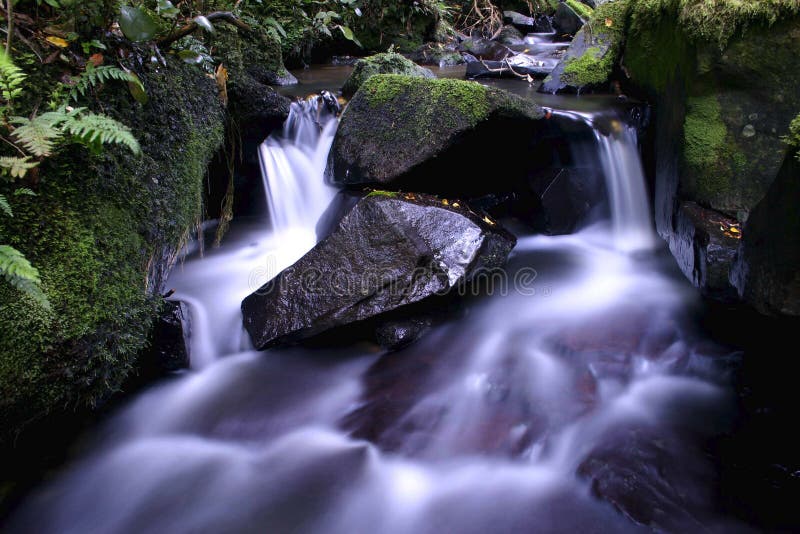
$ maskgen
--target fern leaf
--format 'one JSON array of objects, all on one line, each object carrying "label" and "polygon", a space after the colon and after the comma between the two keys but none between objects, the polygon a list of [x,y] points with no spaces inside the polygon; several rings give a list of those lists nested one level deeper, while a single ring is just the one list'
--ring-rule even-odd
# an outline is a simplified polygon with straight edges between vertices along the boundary
[{"label": "fern leaf", "polygon": [[144,87],[139,78],[135,75],[113,66],[105,66],[95,67],[89,63],[85,72],[75,80],[76,82],[69,95],[68,100],[78,100],[79,97],[84,96],[91,87],[105,83],[110,80],[115,80],[129,83],[134,85],[144,93]]},{"label": "fern leaf", "polygon": [[27,76],[20,68],[16,66],[5,51],[0,51],[0,93],[6,102],[12,102],[15,98],[21,94],[23,84]]},{"label": "fern leaf", "polygon": [[9,203],[4,195],[0,195],[0,211],[4,212],[7,216],[12,217],[13,217],[13,212]]},{"label": "fern leaf", "polygon": [[89,113],[82,113],[76,114],[70,113],[62,128],[71,135],[88,144],[118,144],[126,146],[135,154],[139,154],[141,150],[139,144],[127,126],[105,115]]},{"label": "fern leaf", "polygon": [[11,246],[5,245],[0,245],[0,273],[7,282],[18,290],[26,294],[33,299],[43,307],[48,308],[50,307],[49,301],[41,288],[41,283],[38,270],[30,264],[23,254]]},{"label": "fern leaf", "polygon": [[23,117],[10,117],[10,123],[18,125],[11,134],[14,139],[31,154],[38,157],[42,157],[51,155],[57,140],[62,137],[62,132],[58,127],[59,123],[64,122],[66,114],[57,112],[49,112],[31,119]]},{"label": "fern leaf", "polygon": [[[0,170],[3,174],[7,174],[11,176],[12,180],[24,177],[30,169],[35,167],[40,163],[33,161],[32,162],[30,157],[19,158],[21,157],[0,157]],[[19,189],[15,191],[15,195],[28,193],[20,193]],[[33,192],[28,189],[27,191]]]}]

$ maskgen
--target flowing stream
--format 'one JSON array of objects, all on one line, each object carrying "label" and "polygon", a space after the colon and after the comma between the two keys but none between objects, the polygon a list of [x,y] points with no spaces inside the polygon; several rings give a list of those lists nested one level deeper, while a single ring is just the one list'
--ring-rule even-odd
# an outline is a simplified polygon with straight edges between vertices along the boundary
[{"label": "flowing stream", "polygon": [[[702,446],[724,426],[733,409],[725,368],[730,357],[697,336],[684,318],[694,302],[689,286],[670,272],[652,237],[647,196],[633,129],[625,126],[610,135],[595,131],[597,155],[607,182],[611,217],[566,236],[521,235],[504,276],[486,296],[471,299],[466,314],[434,328],[426,337],[398,353],[384,354],[370,344],[333,348],[301,347],[255,352],[243,332],[239,304],[245,296],[292,263],[315,244],[315,224],[333,196],[321,177],[336,124],[317,103],[295,104],[285,130],[270,137],[261,148],[270,219],[238,222],[222,248],[187,258],[168,282],[192,309],[191,372],[143,393],[99,430],[89,449],[72,465],[23,505],[10,524],[10,532],[67,533],[218,532],[323,533],[646,532],[652,528],[674,532],[745,531],[715,513],[712,468]],[[591,126],[593,114],[575,117]]]}]

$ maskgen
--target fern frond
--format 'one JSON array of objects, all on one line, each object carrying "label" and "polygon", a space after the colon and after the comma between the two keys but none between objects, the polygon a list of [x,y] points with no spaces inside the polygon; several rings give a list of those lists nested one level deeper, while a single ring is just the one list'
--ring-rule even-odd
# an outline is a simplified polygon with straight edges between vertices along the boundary
[{"label": "fern frond", "polygon": [[12,217],[13,217],[13,212],[9,203],[4,195],[0,195],[0,211],[4,212],[7,216]]},{"label": "fern frond", "polygon": [[12,117],[8,120],[13,124],[18,125],[11,134],[15,141],[34,156],[43,157],[51,155],[56,143],[63,135],[59,125],[66,120],[67,115],[64,111],[47,112],[32,119],[21,117]]},{"label": "fern frond", "polygon": [[30,264],[23,254],[11,246],[5,245],[0,245],[0,273],[7,282],[18,290],[28,295],[43,307],[48,308],[50,307],[49,301],[41,288],[41,283],[38,270]]},{"label": "fern frond", "polygon": [[[12,180],[14,179],[23,178],[27,173],[27,171],[35,167],[40,163],[33,161],[32,162],[30,157],[0,157],[0,172],[11,176]],[[27,194],[25,193],[19,193],[20,190],[16,190],[14,194]]]},{"label": "fern frond", "polygon": [[21,93],[23,84],[27,76],[20,68],[15,65],[9,56],[5,51],[0,51],[0,93],[6,102],[11,102]]},{"label": "fern frond", "polygon": [[126,146],[135,154],[139,154],[141,150],[138,142],[127,126],[105,115],[81,112],[83,113],[71,113],[67,115],[62,127],[64,131],[84,142],[90,144],[118,144]]},{"label": "fern frond", "polygon": [[125,71],[114,66],[105,66],[95,67],[89,63],[85,72],[77,78],[75,86],[71,89],[68,100],[77,100],[81,96],[85,96],[89,89],[97,85],[105,83],[110,80],[114,80],[121,81],[136,85],[144,93],[144,88],[139,78],[133,74]]}]

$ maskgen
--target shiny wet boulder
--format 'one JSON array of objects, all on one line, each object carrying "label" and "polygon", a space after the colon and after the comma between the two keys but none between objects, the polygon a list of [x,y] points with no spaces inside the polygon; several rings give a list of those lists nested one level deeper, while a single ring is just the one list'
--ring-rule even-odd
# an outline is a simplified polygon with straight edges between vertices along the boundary
[{"label": "shiny wet boulder", "polygon": [[482,218],[451,202],[445,203],[433,197],[382,192],[375,192],[360,201],[333,233],[292,266],[249,296],[242,303],[244,324],[257,348],[304,339],[334,328],[371,318],[392,310],[464,287],[483,271],[502,267],[515,243],[515,238],[488,218]]}]

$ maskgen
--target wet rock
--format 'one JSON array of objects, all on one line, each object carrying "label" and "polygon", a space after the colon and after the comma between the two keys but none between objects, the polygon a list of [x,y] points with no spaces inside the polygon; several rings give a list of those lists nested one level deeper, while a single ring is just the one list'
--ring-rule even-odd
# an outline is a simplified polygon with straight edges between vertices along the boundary
[{"label": "wet rock", "polygon": [[525,158],[508,158],[502,162],[503,176],[489,184],[481,175],[483,166],[475,167],[474,156],[479,153],[490,154],[528,152],[537,132],[546,127],[543,110],[532,102],[500,90],[465,81],[444,79],[438,80],[392,75],[377,75],[368,80],[351,101],[341,119],[328,161],[326,180],[337,185],[392,184],[394,189],[416,190],[434,193],[468,195],[474,190],[496,191],[501,181],[518,180],[534,162]]},{"label": "wet rock", "polygon": [[552,19],[552,24],[554,28],[558,33],[572,35],[576,34],[582,27],[586,21],[569,5],[565,2],[560,2]]},{"label": "wet rock", "polygon": [[408,56],[410,60],[419,65],[428,65],[437,66],[441,68],[455,66],[463,64],[464,60],[461,54],[457,51],[455,46],[447,45],[440,43],[427,43]]},{"label": "wet rock", "polygon": [[277,93],[273,88],[257,82],[251,78],[243,78],[230,86],[228,93],[231,113],[244,137],[252,136],[257,143],[262,142],[269,134],[273,130],[281,126],[288,116],[291,103],[289,99]]},{"label": "wet rock", "polygon": [[245,327],[257,348],[303,339],[339,326],[355,323],[434,296],[446,294],[460,285],[468,284],[481,270],[502,267],[516,239],[493,222],[481,218],[464,209],[446,205],[434,197],[377,192],[362,199],[332,234],[297,262],[243,301],[242,306]]},{"label": "wet rock", "polygon": [[479,59],[497,61],[505,59],[513,54],[508,47],[498,42],[481,38],[470,38],[463,41],[459,44],[459,50],[469,54]]},{"label": "wet rock", "polygon": [[351,97],[368,79],[377,74],[396,74],[426,78],[435,78],[434,74],[429,70],[417,65],[412,61],[397,53],[390,52],[378,54],[362,59],[357,62],[353,71],[342,87],[342,94],[346,97]]},{"label": "wet rock", "polygon": [[523,33],[545,33],[552,32],[553,28],[548,17],[541,15],[537,15],[533,18],[514,11],[503,11],[503,23],[511,25]]},{"label": "wet rock", "polygon": [[190,351],[189,338],[191,331],[190,314],[185,304],[177,302],[166,301],[154,327],[150,348],[140,361],[159,374],[169,373],[188,368],[190,363]]},{"label": "wet rock", "polygon": [[391,351],[397,350],[406,346],[419,339],[432,326],[432,320],[428,317],[422,317],[418,318],[413,318],[387,321],[379,325],[375,331],[376,340],[381,347]]},{"label": "wet rock", "polygon": [[512,25],[506,25],[501,30],[497,36],[496,41],[506,46],[515,45],[523,45],[525,42],[523,33],[514,26]]},{"label": "wet rock", "polygon": [[578,32],[569,46],[563,59],[556,65],[540,87],[538,92],[555,94],[564,93],[581,93],[594,86],[608,84],[618,53],[618,41],[621,35],[608,31],[595,31],[593,27],[588,33],[583,29]]},{"label": "wet rock", "polygon": [[738,294],[762,313],[774,315],[800,315],[800,212],[798,208],[800,204],[800,162],[790,150],[778,176],[765,197],[752,211],[743,230],[743,237],[731,275],[731,282],[736,286]]},{"label": "wet rock", "polygon": [[729,280],[729,273],[739,245],[737,221],[717,212],[706,209],[693,202],[684,202],[679,205],[675,220],[676,227],[669,240],[669,247],[676,259],[680,268],[690,281],[706,295],[721,300],[738,300],[735,289]]},{"label": "wet rock", "polygon": [[518,78],[522,76],[528,75],[535,78],[541,78],[547,76],[555,66],[556,61],[543,59],[525,54],[515,54],[502,61],[478,61],[468,62],[467,66],[466,77],[471,79],[475,78],[492,77],[496,78],[505,77],[511,77]]},{"label": "wet rock", "polygon": [[596,496],[609,502],[625,515],[634,521],[660,532],[697,532],[706,530],[702,520],[713,499],[705,482],[714,476],[711,466],[694,459],[703,457],[692,446],[688,436],[676,436],[645,427],[616,430],[613,435],[606,436],[602,442],[579,467],[578,474],[590,480],[592,491]]},{"label": "wet rock", "polygon": [[547,234],[554,235],[570,234],[580,227],[592,210],[598,206],[605,197],[605,191],[601,177],[591,169],[582,169],[565,168],[561,169],[548,169],[537,174],[531,181],[531,188],[538,199],[539,208],[537,212],[536,227]]}]

